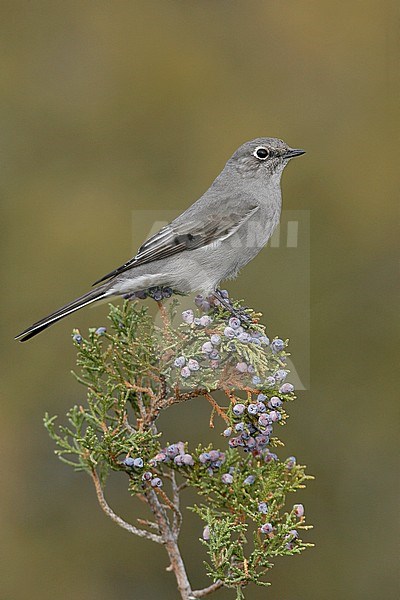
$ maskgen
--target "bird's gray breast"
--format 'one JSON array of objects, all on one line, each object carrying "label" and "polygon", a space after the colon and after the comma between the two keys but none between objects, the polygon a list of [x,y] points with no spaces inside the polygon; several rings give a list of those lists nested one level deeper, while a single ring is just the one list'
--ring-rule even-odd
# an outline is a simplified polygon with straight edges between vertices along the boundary
[{"label": "bird's gray breast", "polygon": [[226,270],[224,278],[235,277],[239,270],[254,258],[267,243],[276,227],[279,222],[281,209],[280,202],[272,205],[260,205],[260,209],[244,224],[242,228],[235,233],[227,242],[224,248],[224,255],[230,258],[226,263]]},{"label": "bird's gray breast", "polygon": [[269,240],[279,220],[280,214],[280,207],[268,208],[262,206],[240,229],[227,239],[217,244],[213,244],[200,250],[196,250],[185,255],[193,259],[192,270],[193,281],[196,280],[196,289],[207,291],[214,289],[223,280],[235,277],[242,268],[256,256]]}]

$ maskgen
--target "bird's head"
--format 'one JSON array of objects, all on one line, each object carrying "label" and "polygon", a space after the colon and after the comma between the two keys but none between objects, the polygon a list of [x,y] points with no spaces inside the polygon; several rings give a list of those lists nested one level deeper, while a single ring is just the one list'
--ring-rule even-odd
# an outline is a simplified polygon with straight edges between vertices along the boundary
[{"label": "bird's head", "polygon": [[227,164],[242,173],[251,172],[265,176],[271,176],[275,174],[280,176],[284,168],[292,158],[305,154],[304,150],[291,148],[282,140],[274,138],[257,138],[253,140],[245,143],[239,147],[229,160]]}]

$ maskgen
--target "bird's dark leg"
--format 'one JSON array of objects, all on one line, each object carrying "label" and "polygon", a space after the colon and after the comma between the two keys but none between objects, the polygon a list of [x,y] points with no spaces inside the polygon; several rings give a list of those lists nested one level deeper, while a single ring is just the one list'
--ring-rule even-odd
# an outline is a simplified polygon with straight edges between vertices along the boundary
[{"label": "bird's dark leg", "polygon": [[159,302],[166,298],[172,297],[173,293],[173,292],[172,288],[165,286],[155,286],[157,287],[152,287],[147,290],[146,290],[149,297],[153,298],[155,301]]},{"label": "bird's dark leg", "polygon": [[242,321],[247,323],[251,323],[251,319],[244,311],[244,309],[238,308],[240,309],[235,309],[229,299],[225,298],[219,289],[216,289],[212,294],[221,304],[225,308],[234,316],[238,318]]}]

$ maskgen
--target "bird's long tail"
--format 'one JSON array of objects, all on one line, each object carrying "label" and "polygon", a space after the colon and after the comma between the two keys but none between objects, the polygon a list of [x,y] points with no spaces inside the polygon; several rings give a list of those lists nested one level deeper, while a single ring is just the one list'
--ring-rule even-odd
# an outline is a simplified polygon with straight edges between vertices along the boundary
[{"label": "bird's long tail", "polygon": [[16,336],[16,339],[22,342],[28,340],[59,320],[83,307],[101,299],[105,298],[110,295],[108,283],[94,289],[57,310],[51,314],[35,323]]}]

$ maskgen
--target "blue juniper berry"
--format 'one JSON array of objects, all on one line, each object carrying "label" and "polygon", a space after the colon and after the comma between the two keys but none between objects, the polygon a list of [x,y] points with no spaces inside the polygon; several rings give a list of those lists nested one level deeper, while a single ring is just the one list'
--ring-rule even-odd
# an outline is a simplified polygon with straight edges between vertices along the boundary
[{"label": "blue juniper berry", "polygon": [[202,348],[202,352],[205,354],[210,354],[214,349],[213,345],[211,341],[206,341],[208,342],[203,343]]},{"label": "blue juniper berry", "polygon": [[247,410],[247,411],[249,414],[254,416],[255,415],[258,413],[258,409],[257,404],[254,404],[252,403],[248,405]]},{"label": "blue juniper berry", "polygon": [[282,407],[282,401],[279,397],[275,396],[272,396],[268,402],[268,407],[272,409],[275,409],[280,407],[281,405]]},{"label": "blue juniper berry", "polygon": [[294,386],[290,383],[285,383],[280,387],[279,391],[280,393],[285,394],[290,393],[294,391]]},{"label": "blue juniper berry", "polygon": [[151,479],[151,483],[150,481],[152,487],[162,487],[163,484],[161,479],[158,477],[153,477],[155,478]]},{"label": "blue juniper berry", "polygon": [[180,356],[175,359],[174,364],[177,368],[182,368],[186,364],[186,360],[184,356]]},{"label": "blue juniper berry", "polygon": [[234,405],[232,410],[235,415],[238,416],[242,415],[244,413],[245,409],[245,405],[241,403],[238,403]]},{"label": "blue juniper berry", "polygon": [[241,320],[236,317],[231,317],[229,320],[229,326],[233,329],[238,329],[241,325]]},{"label": "blue juniper berry", "polygon": [[246,485],[251,485],[255,482],[255,478],[256,479],[254,475],[250,475],[246,477],[243,482]]},{"label": "blue juniper berry", "polygon": [[280,420],[281,420],[282,416],[280,412],[274,410],[272,411],[271,411],[269,415],[272,422],[276,422]]},{"label": "blue juniper berry", "polygon": [[301,504],[295,504],[293,507],[294,514],[299,518],[303,517],[304,515],[304,506]]},{"label": "blue juniper berry", "polygon": [[277,337],[271,344],[271,348],[274,353],[280,352],[284,349],[285,345],[284,341],[282,339],[278,338]]},{"label": "blue juniper berry", "polygon": [[288,469],[292,469],[296,464],[296,458],[294,456],[290,456],[285,462]]},{"label": "blue juniper berry", "polygon": [[183,378],[187,378],[190,377],[191,373],[190,367],[186,366],[181,369],[180,373]]},{"label": "blue juniper berry", "polygon": [[233,477],[230,473],[226,473],[221,476],[221,481],[225,484],[231,484],[233,481]]},{"label": "blue juniper berry", "polygon": [[226,338],[233,339],[235,336],[235,330],[231,327],[226,327],[224,330],[224,334]]},{"label": "blue juniper berry", "polygon": [[190,309],[189,309],[182,312],[182,318],[184,322],[188,324],[192,324],[194,320],[194,314],[192,310]]},{"label": "blue juniper berry", "polygon": [[194,359],[189,359],[187,365],[191,372],[192,371],[196,371],[200,369],[200,366],[198,361]]},{"label": "blue juniper berry", "polygon": [[221,342],[221,337],[217,334],[212,334],[210,338],[211,343],[215,346],[219,346]]},{"label": "blue juniper berry", "polygon": [[288,373],[286,370],[280,369],[275,373],[275,377],[277,381],[281,381],[285,379],[287,377]]},{"label": "blue juniper berry", "polygon": [[273,531],[273,527],[272,524],[267,522],[268,523],[264,523],[260,528],[261,533],[265,534],[269,534]]}]

